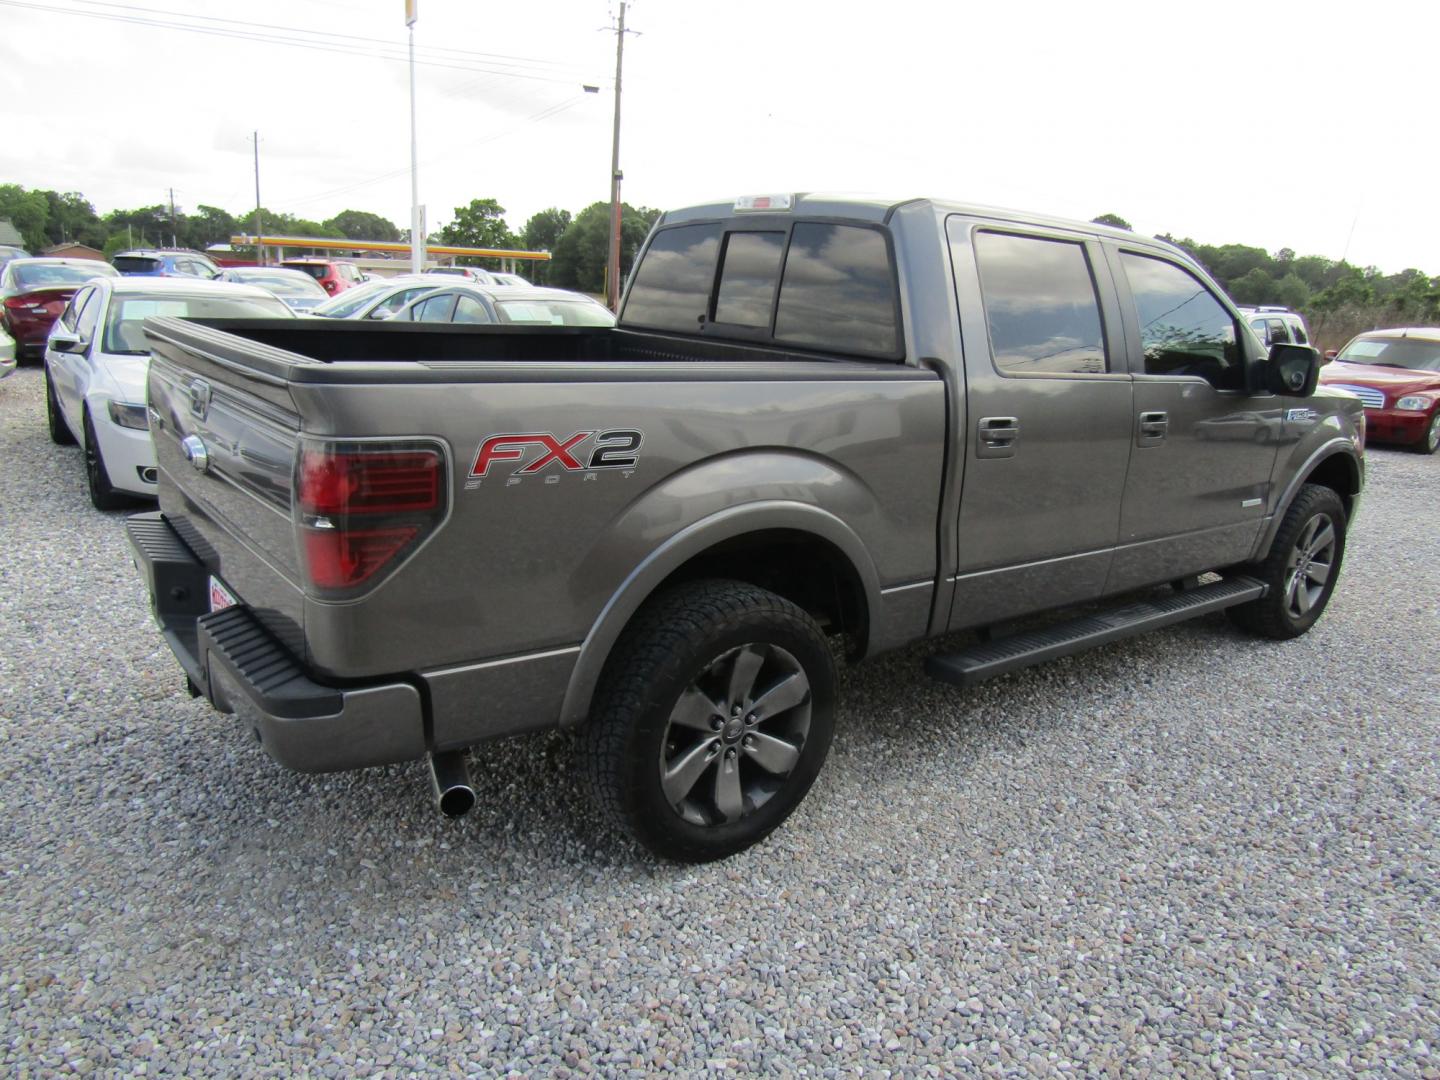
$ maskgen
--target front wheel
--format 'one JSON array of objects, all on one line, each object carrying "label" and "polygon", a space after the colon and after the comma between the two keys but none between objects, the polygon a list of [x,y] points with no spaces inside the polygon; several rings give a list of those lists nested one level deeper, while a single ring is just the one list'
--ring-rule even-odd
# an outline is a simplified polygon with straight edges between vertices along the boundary
[{"label": "front wheel", "polygon": [[1424,454],[1433,454],[1440,449],[1440,408],[1436,408],[1430,419],[1425,432],[1421,439],[1413,448],[1418,452]]},{"label": "front wheel", "polygon": [[834,661],[822,630],[806,612],[775,594],[741,582],[718,580],[682,584],[649,602],[624,633],[605,672],[581,749],[591,793],[606,814],[652,852],[677,861],[702,862],[728,856],[761,840],[785,820],[808,791],[823,764],[833,733],[837,678]]},{"label": "front wheel", "polygon": [[1306,632],[1323,613],[1338,580],[1344,552],[1346,533],[1346,514],[1343,502],[1333,489],[1321,485],[1305,484],[1287,511],[1263,562],[1243,569],[1268,585],[1266,596],[1226,610],[1233,623],[1251,633],[1280,640],[1294,638]]},{"label": "front wheel", "polygon": [[90,413],[87,409],[84,415],[84,430],[85,440],[84,453],[87,487],[92,505],[97,509],[105,511],[125,508],[131,505],[131,499],[114,488],[111,484]]},{"label": "front wheel", "polygon": [[48,431],[52,442],[58,445],[73,445],[76,441],[67,424],[59,405],[47,366],[44,374],[46,405],[46,412]]}]

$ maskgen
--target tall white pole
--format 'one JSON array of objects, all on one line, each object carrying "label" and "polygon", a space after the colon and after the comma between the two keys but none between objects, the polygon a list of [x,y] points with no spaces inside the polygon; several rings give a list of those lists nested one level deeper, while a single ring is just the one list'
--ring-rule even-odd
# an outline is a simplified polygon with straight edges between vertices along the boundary
[{"label": "tall white pole", "polygon": [[619,7],[619,21],[617,33],[617,52],[614,97],[614,112],[610,191],[611,199],[611,216],[608,243],[606,285],[607,306],[613,311],[618,311],[621,290],[620,273],[621,251],[621,174],[619,162],[621,112],[621,80],[623,64],[623,46],[625,34],[625,0],[621,0]]},{"label": "tall white pole", "polygon": [[409,56],[410,96],[412,197],[411,234],[411,271],[418,274],[424,270],[425,242],[418,190],[418,161],[416,127],[416,97],[414,39],[414,6],[407,5],[407,21],[409,29]]}]

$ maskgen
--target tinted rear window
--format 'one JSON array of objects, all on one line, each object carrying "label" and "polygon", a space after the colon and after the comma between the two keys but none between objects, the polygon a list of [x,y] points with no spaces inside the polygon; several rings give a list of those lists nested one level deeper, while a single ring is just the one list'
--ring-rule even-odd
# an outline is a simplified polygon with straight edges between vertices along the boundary
[{"label": "tinted rear window", "polygon": [[113,260],[114,268],[123,274],[132,273],[152,273],[158,268],[159,260],[151,257],[131,256],[116,256]]},{"label": "tinted rear window", "polygon": [[678,227],[661,231],[652,240],[629,291],[623,314],[625,324],[683,332],[697,333],[705,321],[719,248],[721,229],[719,223]]},{"label": "tinted rear window", "polygon": [[327,264],[291,263],[283,263],[284,268],[296,270],[305,273],[318,280],[325,277],[329,268]]},{"label": "tinted rear window", "polygon": [[61,286],[81,284],[95,277],[113,275],[113,271],[101,263],[95,263],[93,267],[67,264],[39,264],[15,267],[14,276],[17,284],[23,288],[39,288],[47,286]]},{"label": "tinted rear window", "polygon": [[884,235],[878,230],[853,226],[810,223],[798,223],[794,226],[781,285],[774,337],[779,342],[890,356],[899,352],[896,281]]},{"label": "tinted rear window", "polygon": [[786,232],[732,230],[724,240],[724,264],[717,287],[715,270],[724,228],[718,224],[683,226],[656,234],[632,284],[622,318],[623,324],[690,333],[707,331],[710,294],[715,289],[713,334],[724,337],[727,328],[745,327],[747,339],[772,339],[769,330],[774,313],[774,342],[892,358],[900,354],[896,278],[884,232],[874,228],[800,221]]}]

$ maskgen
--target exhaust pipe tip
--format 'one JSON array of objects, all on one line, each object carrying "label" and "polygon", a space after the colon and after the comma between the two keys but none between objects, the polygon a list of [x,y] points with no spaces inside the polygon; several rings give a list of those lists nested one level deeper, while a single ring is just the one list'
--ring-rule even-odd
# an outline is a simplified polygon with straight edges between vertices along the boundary
[{"label": "exhaust pipe tip", "polygon": [[432,786],[437,806],[443,815],[452,819],[462,817],[472,809],[476,802],[476,795],[469,776],[467,751],[459,750],[430,755]]}]

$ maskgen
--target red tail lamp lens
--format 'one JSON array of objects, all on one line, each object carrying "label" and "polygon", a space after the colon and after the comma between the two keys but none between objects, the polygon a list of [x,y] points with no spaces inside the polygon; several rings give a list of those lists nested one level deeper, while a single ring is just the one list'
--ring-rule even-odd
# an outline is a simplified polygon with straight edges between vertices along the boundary
[{"label": "red tail lamp lens", "polygon": [[441,491],[441,457],[436,451],[415,451],[376,453],[331,453],[306,450],[302,456],[299,481],[300,508],[307,514],[326,515],[397,513],[432,511],[439,506]]},{"label": "red tail lamp lens", "polygon": [[355,530],[307,529],[304,536],[309,574],[315,585],[322,588],[339,589],[347,588],[364,582],[414,539],[420,529],[416,525],[360,531]]}]

